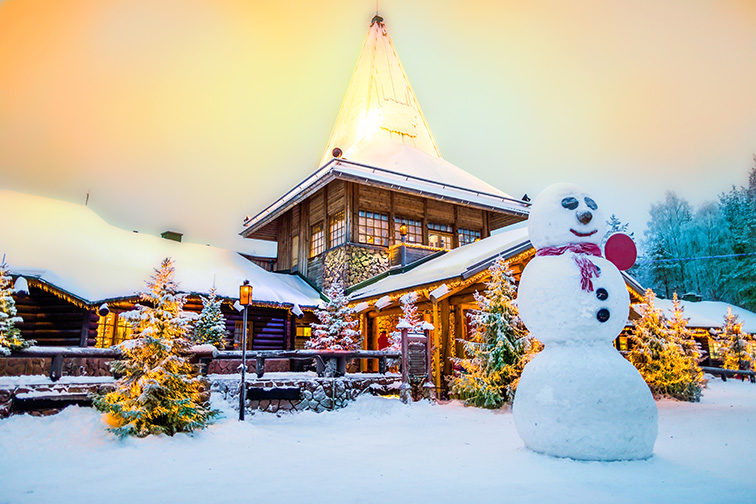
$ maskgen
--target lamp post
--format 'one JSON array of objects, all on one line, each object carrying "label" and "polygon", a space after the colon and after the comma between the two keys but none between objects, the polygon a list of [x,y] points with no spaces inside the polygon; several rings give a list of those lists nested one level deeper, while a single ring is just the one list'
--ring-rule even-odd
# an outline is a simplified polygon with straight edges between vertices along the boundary
[{"label": "lamp post", "polygon": [[401,267],[406,266],[406,242],[408,229],[406,224],[402,224],[400,227],[401,245]]},{"label": "lamp post", "polygon": [[247,279],[243,283],[240,287],[240,295],[239,302],[243,309],[243,315],[242,338],[241,344],[242,348],[242,354],[241,375],[239,397],[239,420],[244,422],[245,418],[246,388],[245,380],[246,374],[246,360],[247,338],[248,307],[251,302],[252,296],[252,287]]}]

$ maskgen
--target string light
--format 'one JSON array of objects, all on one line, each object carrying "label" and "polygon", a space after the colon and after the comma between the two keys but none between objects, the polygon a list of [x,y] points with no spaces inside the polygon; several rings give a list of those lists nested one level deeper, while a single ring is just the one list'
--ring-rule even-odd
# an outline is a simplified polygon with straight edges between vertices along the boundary
[{"label": "string light", "polygon": [[654,259],[640,260],[636,262],[636,265],[642,265],[654,263],[669,262],[684,262],[696,260],[702,260],[715,259],[730,258],[752,256],[756,256],[756,252],[751,253],[731,254],[719,255],[703,256],[699,256],[680,258],[658,259]]}]

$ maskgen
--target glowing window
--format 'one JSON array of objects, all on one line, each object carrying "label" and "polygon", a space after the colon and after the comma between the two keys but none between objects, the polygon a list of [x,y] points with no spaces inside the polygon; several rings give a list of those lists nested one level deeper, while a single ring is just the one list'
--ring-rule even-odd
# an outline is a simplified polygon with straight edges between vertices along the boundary
[{"label": "glowing window", "polygon": [[110,312],[106,317],[99,316],[95,347],[100,348],[107,348],[119,344],[124,341],[133,338],[133,330],[128,322],[116,312]]},{"label": "glowing window", "polygon": [[314,257],[320,254],[324,251],[324,235],[323,228],[322,224],[319,223],[311,227],[311,242],[310,257]]},{"label": "glowing window", "polygon": [[400,229],[401,225],[407,225],[407,234],[406,239],[407,243],[422,243],[423,239],[422,234],[422,223],[419,221],[402,217],[395,217],[394,221],[395,235],[395,243],[401,243],[401,236]]},{"label": "glowing window", "polygon": [[433,247],[450,250],[453,246],[453,231],[452,226],[443,224],[432,223],[428,223],[429,235],[429,245]]},{"label": "glowing window", "polygon": [[329,230],[330,240],[330,247],[332,247],[345,243],[346,239],[346,228],[344,214],[345,213],[341,212],[330,218]]},{"label": "glowing window", "polygon": [[460,246],[471,243],[475,242],[481,238],[481,230],[476,230],[463,228],[459,228],[458,233],[459,242]]},{"label": "glowing window", "polygon": [[388,246],[389,237],[388,232],[388,216],[384,214],[360,210],[358,224],[358,242],[368,244]]}]

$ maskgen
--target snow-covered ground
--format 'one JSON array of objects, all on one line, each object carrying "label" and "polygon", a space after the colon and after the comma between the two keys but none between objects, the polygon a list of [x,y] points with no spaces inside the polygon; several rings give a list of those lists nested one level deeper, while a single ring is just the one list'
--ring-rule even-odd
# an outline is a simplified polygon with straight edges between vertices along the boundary
[{"label": "snow-covered ground", "polygon": [[205,431],[190,435],[120,440],[106,431],[97,411],[72,406],[57,415],[46,417],[15,416],[0,422],[0,503],[94,502],[123,503],[209,502],[214,503],[238,502],[375,503],[545,502],[614,503],[754,502],[756,498],[756,384],[711,379],[700,404],[659,401],[659,435],[653,458],[644,461],[603,463],[551,458],[526,451],[515,431],[510,410],[494,412],[462,407],[458,402],[436,406],[419,402],[407,407],[392,399],[365,397],[343,410],[323,414],[305,413],[280,416],[257,413],[241,424],[226,404],[216,400],[216,407],[224,408],[226,417]]}]

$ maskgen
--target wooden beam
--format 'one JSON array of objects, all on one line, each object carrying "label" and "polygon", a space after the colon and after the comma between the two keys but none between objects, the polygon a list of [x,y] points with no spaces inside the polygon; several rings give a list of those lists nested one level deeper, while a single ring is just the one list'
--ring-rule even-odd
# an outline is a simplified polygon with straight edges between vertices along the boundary
[{"label": "wooden beam", "polygon": [[87,345],[89,329],[90,319],[90,314],[89,310],[84,312],[80,336],[80,342],[79,347],[86,347]]},{"label": "wooden beam", "polygon": [[454,350],[455,348],[454,356],[460,358],[464,358],[464,346],[461,340],[466,340],[466,321],[464,315],[464,310],[463,305],[456,305],[454,311],[455,330],[454,333]]},{"label": "wooden beam", "polygon": [[441,325],[441,333],[440,337],[441,347],[440,352],[443,359],[443,364],[440,370],[445,377],[451,375],[451,352],[450,348],[452,343],[451,339],[450,322],[450,312],[448,298],[439,303],[439,318]]}]

